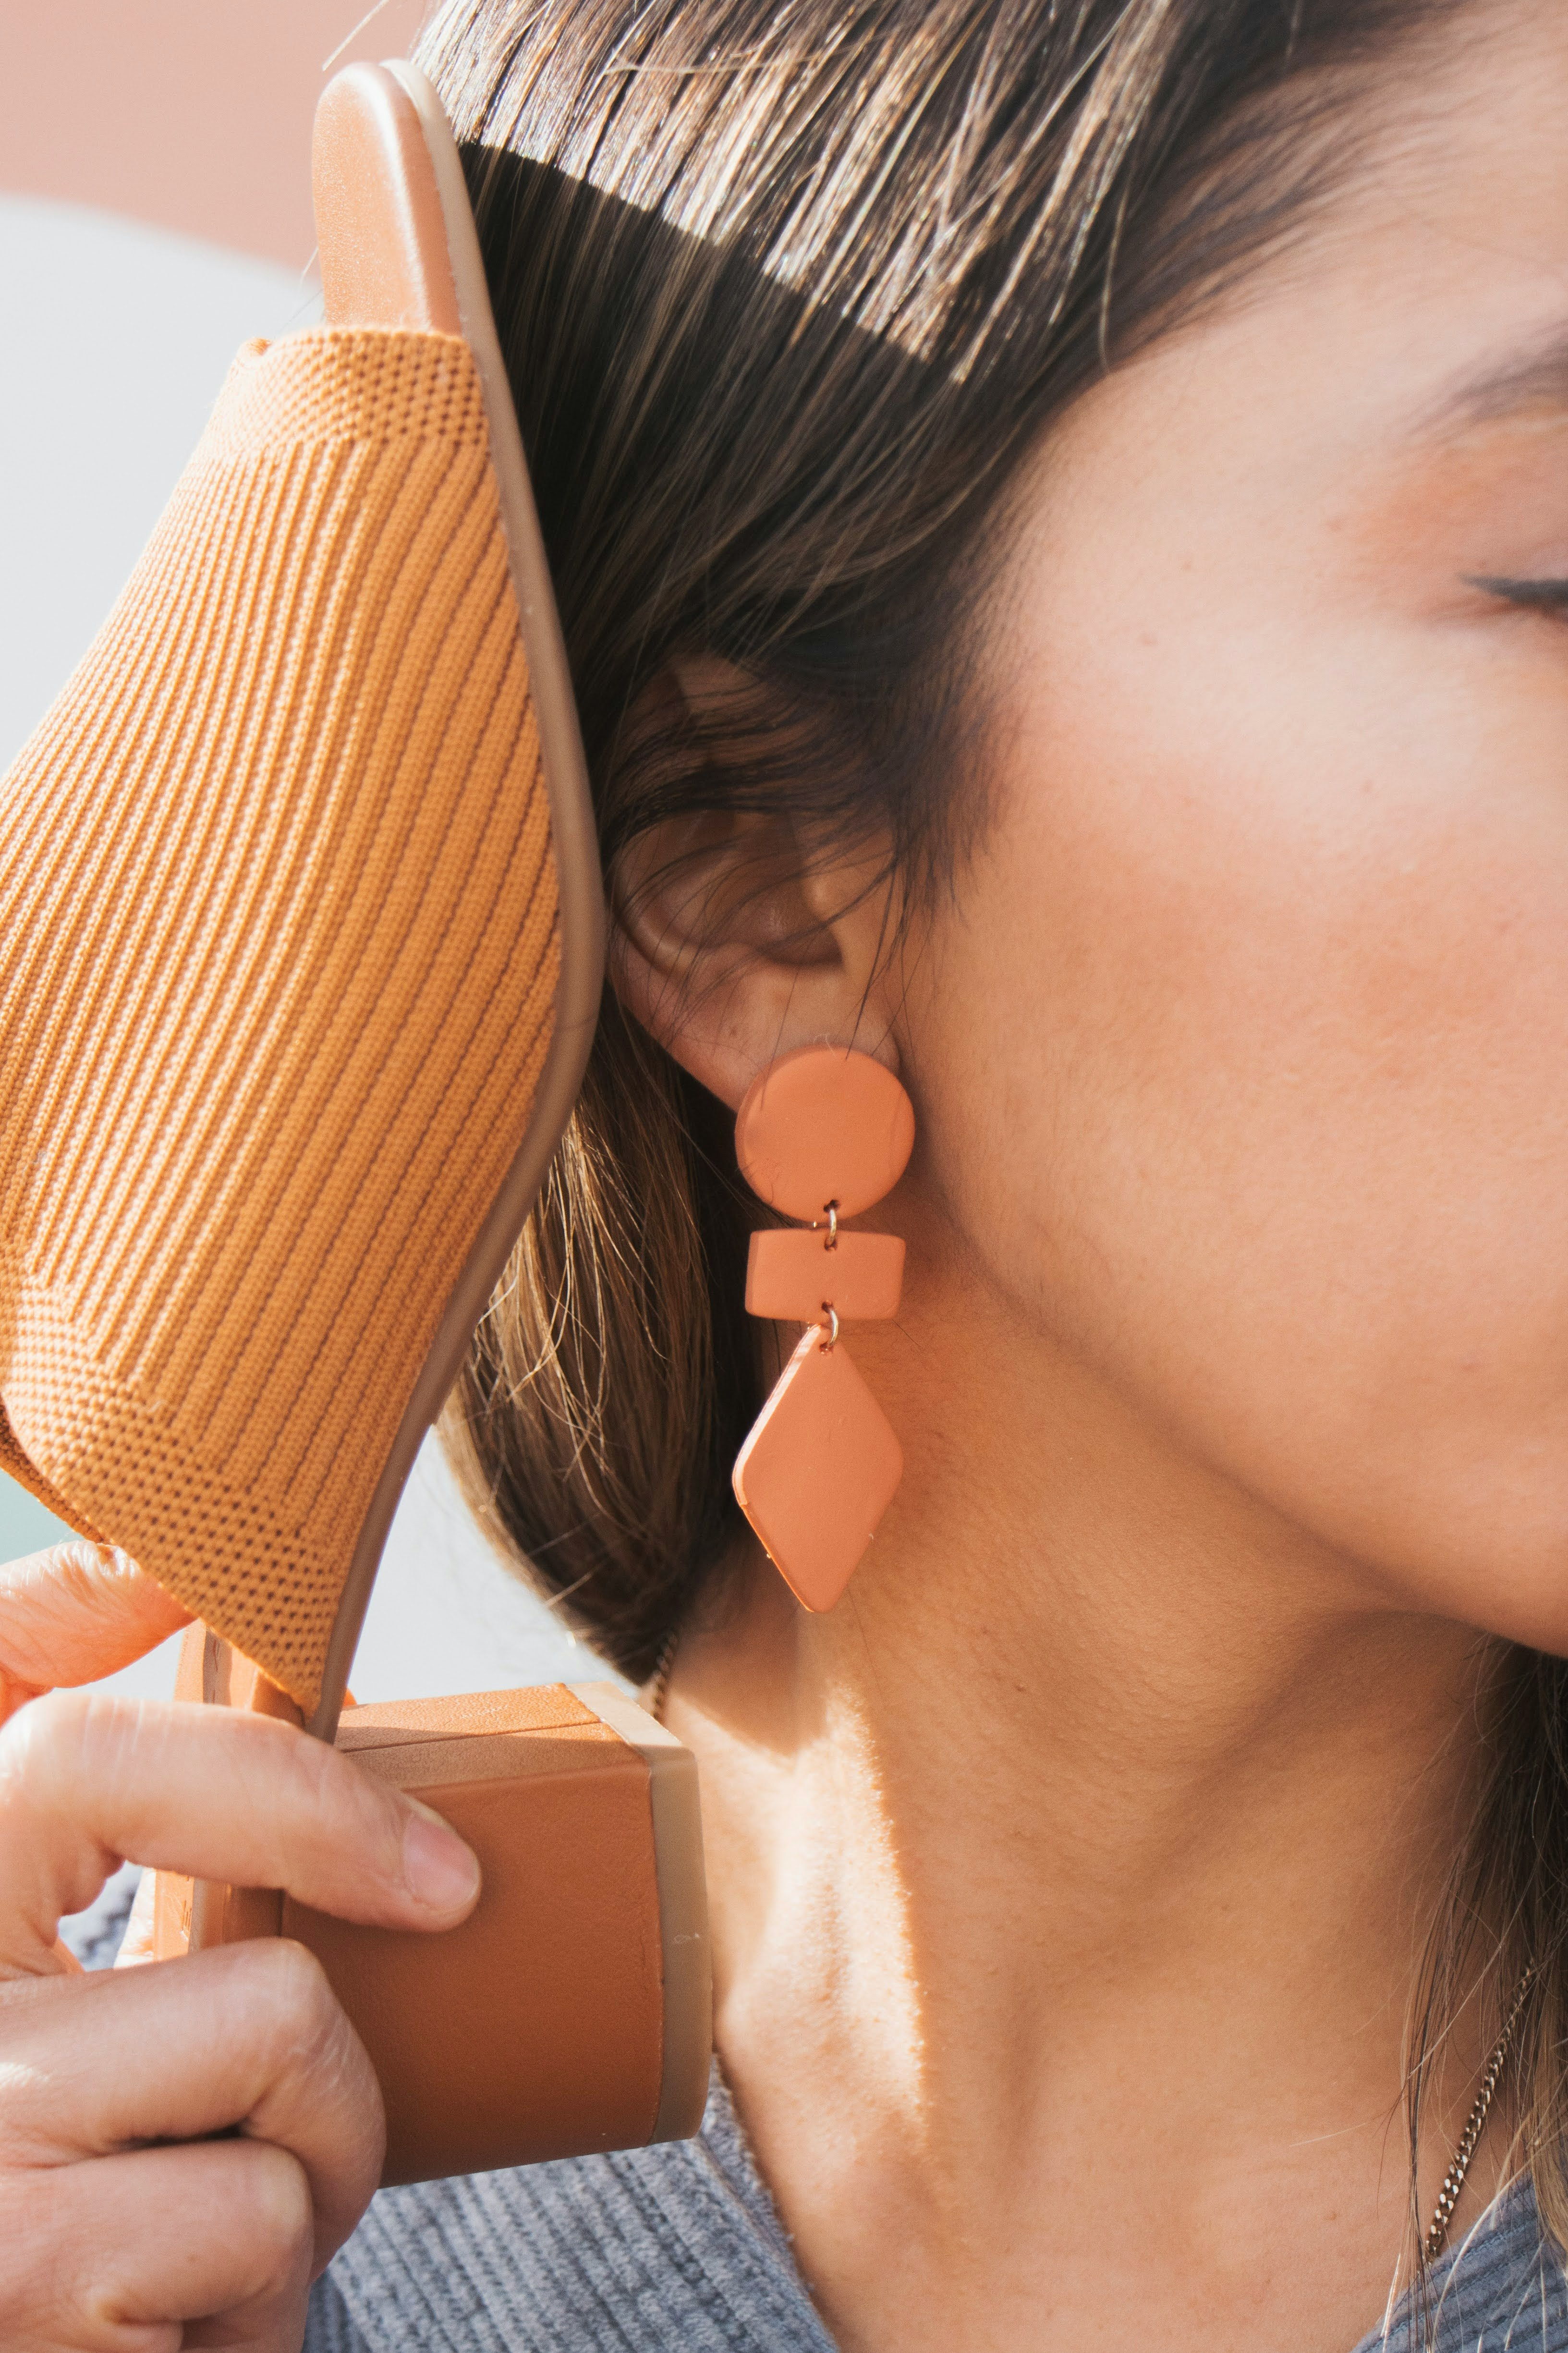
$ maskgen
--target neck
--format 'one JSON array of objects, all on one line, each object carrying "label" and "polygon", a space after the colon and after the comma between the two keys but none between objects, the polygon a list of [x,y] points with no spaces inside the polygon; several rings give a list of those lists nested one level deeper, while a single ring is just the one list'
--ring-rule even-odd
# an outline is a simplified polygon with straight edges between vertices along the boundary
[{"label": "neck", "polygon": [[[668,1718],[700,1755],[712,1887],[720,2050],[765,2171],[845,2344],[956,2342],[942,2298],[973,2296],[968,2266],[994,2257],[998,2222],[1053,2217],[1051,2295],[1067,2296],[1058,2230],[1089,2251],[1130,2240],[1170,2279],[1205,2244],[1245,2267],[1258,2235],[1278,2285],[1321,2265],[1300,2217],[1333,2212],[1341,2301],[1324,2318],[1325,2345],[1344,2345],[1376,2319],[1404,2227],[1407,2189],[1399,2114],[1403,2016],[1422,1941],[1473,1783],[1474,1636],[1401,1610],[1366,1578],[1190,1461],[1049,1345],[971,1318],[936,1351],[851,1344],[906,1440],[906,1482],[843,1604],[825,1619],[801,1614],[764,1563],[741,1565],[733,1604],[682,1642]],[[1457,2052],[1454,2098],[1434,2102],[1433,2188],[1447,2152],[1441,2141],[1477,2055]],[[1364,2281],[1345,2212],[1364,2178]],[[1205,2279],[1206,2344],[1225,2344]],[[1037,2319],[1041,2283],[1018,2284]]]}]

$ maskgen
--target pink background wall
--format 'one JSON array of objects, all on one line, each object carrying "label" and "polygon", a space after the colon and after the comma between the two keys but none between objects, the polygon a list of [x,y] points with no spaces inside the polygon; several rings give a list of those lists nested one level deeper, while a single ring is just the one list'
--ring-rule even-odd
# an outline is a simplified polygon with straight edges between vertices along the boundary
[{"label": "pink background wall", "polygon": [[311,113],[324,78],[322,62],[352,34],[339,61],[405,54],[423,15],[425,0],[391,0],[356,34],[366,0],[31,0],[25,7],[15,0],[5,10],[5,71],[0,78],[0,188],[93,206],[301,269],[313,250],[308,164]]}]

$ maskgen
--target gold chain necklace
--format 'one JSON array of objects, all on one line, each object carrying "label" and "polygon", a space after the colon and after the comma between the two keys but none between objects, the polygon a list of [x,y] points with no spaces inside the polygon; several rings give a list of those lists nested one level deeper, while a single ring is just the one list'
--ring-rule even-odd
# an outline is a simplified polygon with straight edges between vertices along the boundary
[{"label": "gold chain necklace", "polygon": [[1507,2063],[1525,1999],[1534,1976],[1534,1964],[1527,1966],[1502,2028],[1483,2073],[1480,2087],[1444,2180],[1423,2244],[1424,2260],[1429,2263],[1444,2250],[1450,2221]]}]

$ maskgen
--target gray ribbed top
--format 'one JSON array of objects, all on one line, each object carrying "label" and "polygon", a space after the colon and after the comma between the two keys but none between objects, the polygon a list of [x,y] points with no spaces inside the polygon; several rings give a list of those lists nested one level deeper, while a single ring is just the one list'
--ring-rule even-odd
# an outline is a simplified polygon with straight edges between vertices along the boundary
[{"label": "gray ribbed top", "polygon": [[[304,2353],[831,2353],[831,2347],[742,2137],[723,2084],[716,2075],[700,2137],[686,2143],[382,2191],[314,2293]],[[1435,2353],[1568,2353],[1568,2287],[1561,2262],[1542,2245],[1531,2193],[1522,2187],[1499,2201],[1431,2276]],[[1353,2353],[1417,2353],[1421,2334],[1407,2306],[1397,2311],[1386,2340],[1374,2330]]]},{"label": "gray ribbed top", "polygon": [[700,2137],[686,2142],[381,2191],[315,2291],[304,2353],[833,2353],[735,2118],[726,2089],[716,2073]]}]

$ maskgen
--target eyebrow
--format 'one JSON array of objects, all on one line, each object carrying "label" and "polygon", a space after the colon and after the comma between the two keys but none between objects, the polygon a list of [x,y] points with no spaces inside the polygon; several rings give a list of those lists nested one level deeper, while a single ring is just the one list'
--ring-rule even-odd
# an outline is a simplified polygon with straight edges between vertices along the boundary
[{"label": "eyebrow", "polygon": [[1547,337],[1500,363],[1458,380],[1420,420],[1425,430],[1436,434],[1451,433],[1533,409],[1568,408],[1568,325],[1556,328]]}]

